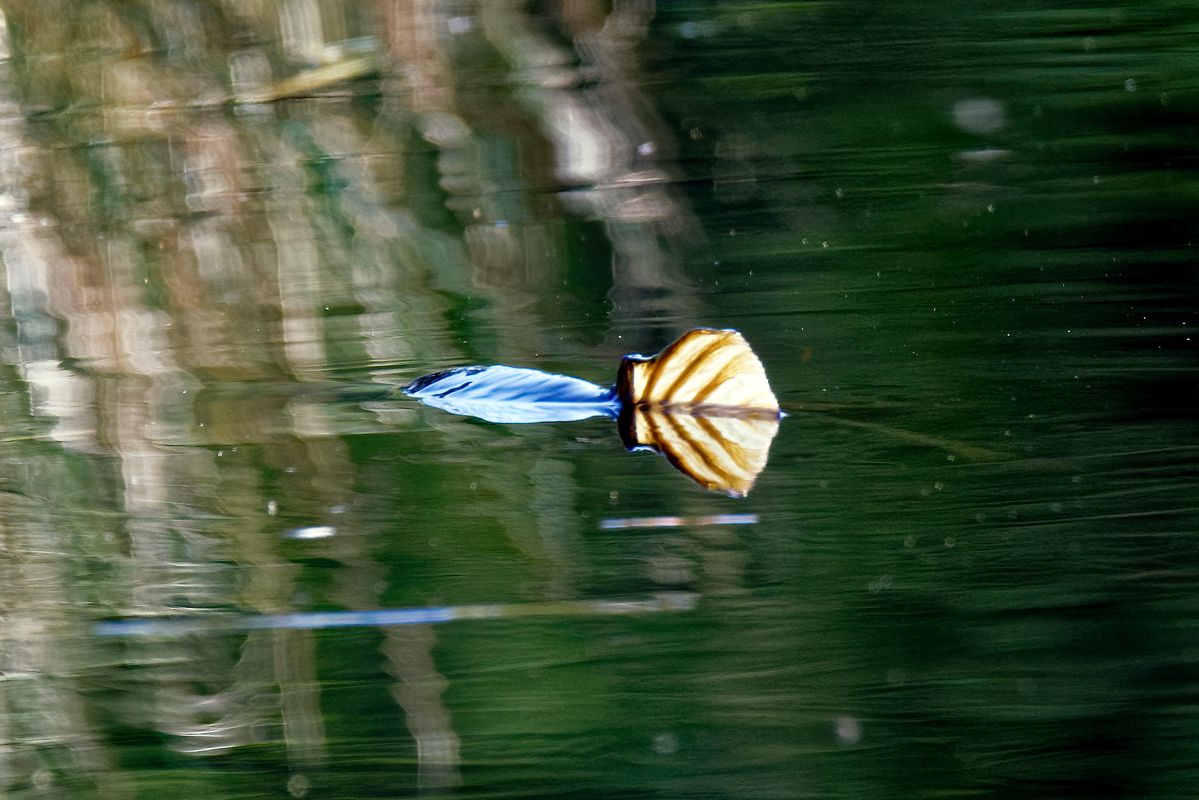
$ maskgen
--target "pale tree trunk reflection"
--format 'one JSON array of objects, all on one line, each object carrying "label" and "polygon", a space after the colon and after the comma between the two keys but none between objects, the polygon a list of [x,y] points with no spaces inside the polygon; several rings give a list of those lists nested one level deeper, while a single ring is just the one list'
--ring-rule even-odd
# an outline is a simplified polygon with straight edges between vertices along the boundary
[{"label": "pale tree trunk reflection", "polygon": [[[4,31],[20,28],[22,71],[13,75],[7,35],[0,50],[0,251],[11,330],[0,331],[6,382],[28,408],[5,447],[29,468],[10,482],[31,500],[5,499],[0,627],[5,673],[23,676],[0,685],[0,782],[17,786],[55,769],[41,742],[52,742],[82,770],[102,773],[111,761],[72,677],[58,681],[56,670],[104,674],[125,691],[110,702],[124,724],[167,733],[177,752],[215,756],[252,743],[279,742],[296,768],[321,764],[329,750],[314,633],[255,631],[241,637],[131,644],[103,666],[65,634],[75,608],[99,616],[164,617],[286,612],[301,604],[303,566],[280,535],[280,519],[339,532],[304,553],[338,565],[327,600],[348,608],[378,608],[382,585],[395,578],[366,535],[357,493],[365,477],[347,438],[377,423],[346,415],[297,388],[332,383],[347,370],[360,379],[483,355],[532,360],[552,345],[569,355],[588,351],[550,324],[581,223],[603,228],[613,310],[602,335],[648,320],[671,330],[698,311],[675,260],[698,228],[663,164],[673,137],[640,89],[637,47],[647,34],[651,2],[563,2],[539,17],[525,3],[382,0],[378,1],[9,3]],[[570,598],[586,573],[571,533],[579,485],[571,464],[533,449],[513,455],[513,468],[478,474],[479,509],[524,559],[539,597]],[[392,696],[417,747],[421,783],[429,787],[458,784],[461,746],[427,627],[386,630],[381,667],[396,678]],[[319,88],[284,103],[240,101],[337,55],[340,44],[373,36],[379,68],[364,99],[359,85]],[[479,430],[444,420],[427,424],[431,446],[458,453],[479,446]],[[477,306],[478,343],[464,341],[455,308]],[[67,568],[74,560],[103,564],[110,577],[76,581]],[[431,176],[417,168],[432,147]],[[25,112],[56,110],[36,124]]]}]

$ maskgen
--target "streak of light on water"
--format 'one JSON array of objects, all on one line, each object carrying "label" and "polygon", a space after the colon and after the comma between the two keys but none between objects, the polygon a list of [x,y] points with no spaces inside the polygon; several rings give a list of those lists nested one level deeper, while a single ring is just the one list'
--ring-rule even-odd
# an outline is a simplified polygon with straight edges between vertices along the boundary
[{"label": "streak of light on water", "polygon": [[624,518],[607,518],[600,521],[598,527],[602,530],[695,527],[726,525],[744,525],[759,523],[759,515],[750,513],[742,514],[722,514],[699,516],[655,516]]},{"label": "streak of light on water", "polygon": [[308,612],[230,617],[219,619],[173,618],[111,620],[97,623],[92,630],[97,636],[130,638],[192,635],[198,633],[219,633],[271,629],[314,629],[437,624],[456,621],[531,617],[639,615],[693,610],[700,595],[687,592],[662,592],[647,598],[620,600],[612,599],[500,604],[479,604],[418,608],[399,608],[364,611]]}]

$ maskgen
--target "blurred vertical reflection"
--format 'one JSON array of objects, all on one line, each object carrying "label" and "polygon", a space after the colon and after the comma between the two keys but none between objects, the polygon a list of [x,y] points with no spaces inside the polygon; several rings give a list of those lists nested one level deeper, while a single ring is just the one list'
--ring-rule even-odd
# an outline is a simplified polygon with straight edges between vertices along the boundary
[{"label": "blurred vertical reflection", "polygon": [[[614,325],[651,319],[668,329],[695,310],[675,265],[676,249],[698,229],[659,162],[671,139],[640,89],[637,46],[646,35],[653,4],[571,2],[539,16],[519,2],[447,4],[428,0],[384,0],[371,4],[301,0],[226,4],[95,1],[8,4],[0,28],[0,247],[9,324],[1,330],[5,386],[28,406],[0,444],[19,467],[5,476],[3,640],[36,644],[5,649],[5,673],[26,676],[5,686],[0,787],[39,783],[70,764],[98,771],[109,761],[73,683],[51,680],[56,670],[98,669],[92,649],[72,639],[71,615],[171,616],[283,611],[310,595],[278,524],[329,532],[306,546],[339,566],[326,598],[345,607],[375,607],[390,576],[361,532],[360,471],[348,437],[378,424],[305,389],[348,376],[364,382],[418,364],[450,363],[481,348],[510,360],[583,350],[552,331],[562,283],[581,228],[598,223],[606,233]],[[315,640],[310,632],[255,631],[233,643],[220,640],[130,644],[117,657],[111,713],[125,726],[161,731],[180,754],[217,755],[251,743],[280,742],[294,765],[321,763],[328,751]],[[495,525],[536,568],[541,593],[570,598],[581,575],[570,536],[576,480],[568,463],[534,457],[521,470],[480,473],[477,485]],[[393,674],[396,706],[416,744],[421,783],[440,787],[458,783],[459,745],[434,657],[431,630],[387,631],[380,668]],[[438,448],[471,447],[478,433],[449,421],[431,424]],[[476,343],[463,347],[463,307],[485,324]],[[77,664],[55,662],[66,643]]]}]

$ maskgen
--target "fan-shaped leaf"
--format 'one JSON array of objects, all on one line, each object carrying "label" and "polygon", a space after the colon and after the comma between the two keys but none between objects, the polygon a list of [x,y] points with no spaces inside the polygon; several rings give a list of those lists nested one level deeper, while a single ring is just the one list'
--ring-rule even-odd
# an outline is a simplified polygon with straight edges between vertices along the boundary
[{"label": "fan-shaped leaf", "polygon": [[629,449],[651,449],[662,454],[677,468],[708,489],[745,496],[764,467],[779,423],[779,407],[762,365],[741,334],[734,330],[696,329],[685,333],[655,357],[625,356],[619,369],[616,393],[624,403],[621,419],[621,435]]},{"label": "fan-shaped leaf", "polygon": [[764,412],[778,416],[778,402],[770,387],[762,364],[739,332],[733,330],[695,329],[684,334],[655,357],[625,356],[618,373],[617,394],[624,403],[636,406],[699,410],[703,409],[707,415]]}]

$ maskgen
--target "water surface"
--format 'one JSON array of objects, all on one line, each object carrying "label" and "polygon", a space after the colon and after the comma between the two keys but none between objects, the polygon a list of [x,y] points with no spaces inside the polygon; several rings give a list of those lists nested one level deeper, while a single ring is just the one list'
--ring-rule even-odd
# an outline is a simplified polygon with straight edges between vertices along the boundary
[{"label": "water surface", "polygon": [[[402,797],[1189,797],[1196,782],[1196,439],[1195,119],[1195,10],[1174,2],[1033,8],[1011,3],[810,3],[535,4],[279,3],[11,3],[0,87],[0,246],[5,314],[0,330],[0,788],[15,797]],[[702,491],[652,453],[628,453],[607,418],[547,425],[488,424],[388,394],[416,376],[470,364],[511,364],[611,384],[621,354],[653,351],[698,325],[740,329],[757,351],[786,410],[767,468],[744,500]],[[113,620],[167,625],[112,632]]]}]

